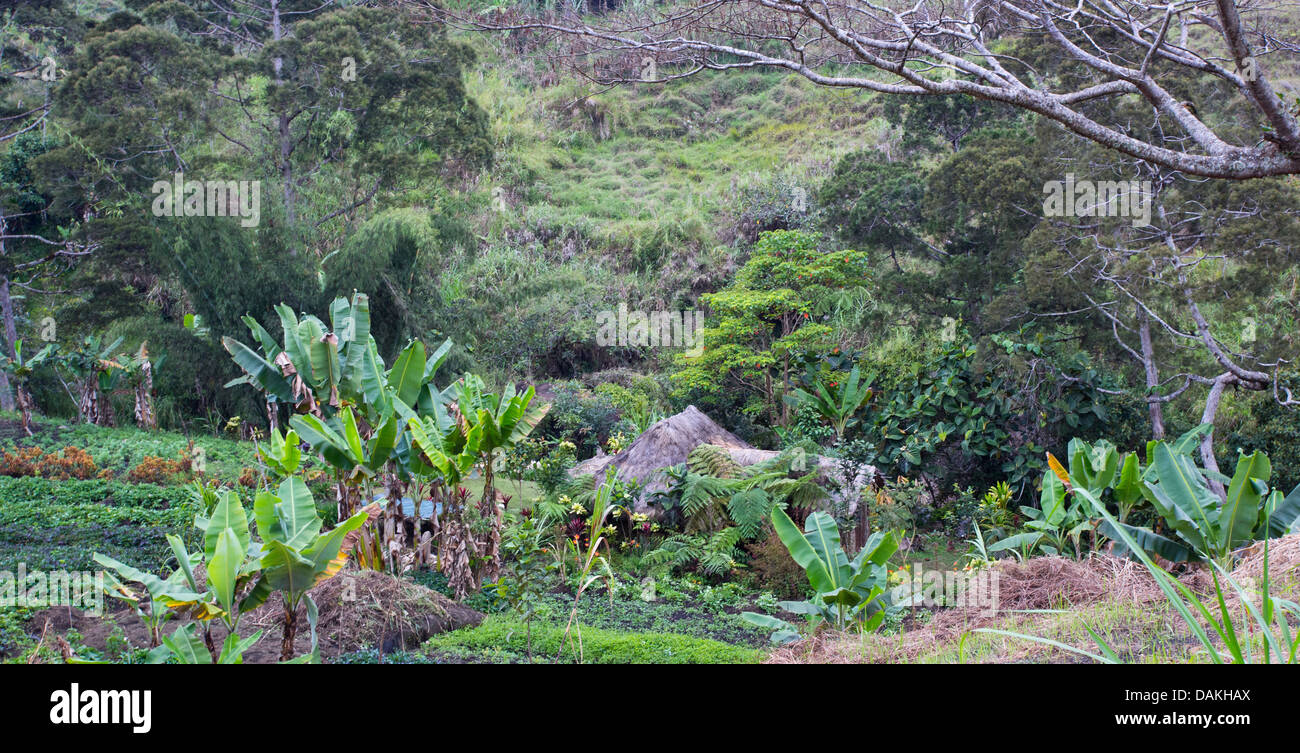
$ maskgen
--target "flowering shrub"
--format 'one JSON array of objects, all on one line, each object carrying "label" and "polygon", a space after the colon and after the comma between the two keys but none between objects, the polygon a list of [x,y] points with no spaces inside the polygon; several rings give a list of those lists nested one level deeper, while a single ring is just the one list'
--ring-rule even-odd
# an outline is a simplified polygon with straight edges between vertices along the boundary
[{"label": "flowering shrub", "polygon": [[568,471],[574,465],[576,458],[576,447],[572,442],[564,440],[551,444],[542,440],[530,438],[520,442],[510,449],[503,457],[501,470],[509,477],[531,481],[538,484],[547,494],[553,494],[568,478]]}]

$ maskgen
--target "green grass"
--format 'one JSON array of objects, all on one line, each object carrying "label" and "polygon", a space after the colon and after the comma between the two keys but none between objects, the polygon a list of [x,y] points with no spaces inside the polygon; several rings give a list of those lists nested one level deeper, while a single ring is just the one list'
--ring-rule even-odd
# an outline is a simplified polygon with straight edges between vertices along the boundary
[{"label": "green grass", "polygon": [[[531,505],[533,500],[544,495],[540,487],[532,482],[499,477],[495,480],[494,485],[498,492],[511,496],[509,509],[518,510]],[[472,498],[478,499],[482,497],[485,481],[481,478],[468,478],[463,481],[462,486],[470,492]]]},{"label": "green grass", "polygon": [[[581,630],[581,661],[590,664],[739,664],[760,662],[765,654],[762,650],[736,646],[712,640],[676,634],[620,631],[583,626]],[[489,616],[478,626],[433,637],[423,646],[423,652],[431,657],[441,655],[497,662],[527,661],[527,645],[525,627],[521,622],[497,616]],[[576,633],[566,639],[563,624],[535,623],[531,628],[534,659],[576,664],[580,659]]]},{"label": "green grass", "polygon": [[[503,58],[478,36],[464,39],[479,50],[479,66],[466,77],[470,92],[488,113],[499,156],[494,182],[507,188],[515,201],[507,215],[507,226],[574,231],[590,241],[593,254],[676,252],[684,245],[701,251],[717,244],[721,220],[735,213],[737,188],[769,182],[776,174],[789,176],[813,186],[844,153],[880,142],[887,130],[871,94],[820,87],[781,72],[751,70],[703,74],[664,85],[620,87],[589,96],[595,86],[567,77],[552,85],[539,86],[511,59]],[[593,113],[608,124],[608,137],[603,137],[593,120]],[[586,97],[588,105],[572,107]]]},{"label": "green grass", "polygon": [[[739,592],[740,588],[684,591],[672,587],[673,582],[686,587],[686,582],[665,579],[658,584],[655,601],[641,599],[641,585],[633,581],[625,581],[612,601],[598,583],[579,604],[578,619],[583,625],[618,631],[672,633],[748,647],[767,647],[770,632],[746,622],[735,612],[747,609],[763,611],[752,606],[744,595],[732,596],[731,591]],[[549,623],[565,623],[573,606],[572,591],[556,589],[542,594],[536,607],[537,619]],[[467,606],[486,613],[503,613],[509,608],[496,597],[496,592],[490,586],[468,596],[464,602]],[[415,572],[408,575],[416,582],[452,597],[445,576],[436,572]]]}]

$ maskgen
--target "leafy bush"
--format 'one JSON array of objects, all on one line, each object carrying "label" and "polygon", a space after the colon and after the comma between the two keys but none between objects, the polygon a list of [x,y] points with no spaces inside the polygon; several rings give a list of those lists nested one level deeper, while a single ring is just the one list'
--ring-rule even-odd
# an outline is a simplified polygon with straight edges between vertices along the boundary
[{"label": "leafy bush", "polygon": [[190,473],[192,465],[192,457],[183,452],[176,460],[167,460],[163,458],[152,456],[147,456],[135,467],[130,471],[127,477],[130,481],[141,483],[149,483],[161,485],[177,483],[189,480],[181,476],[186,476]]},{"label": "leafy bush", "polygon": [[620,424],[621,418],[620,413],[608,394],[588,391],[575,381],[556,385],[555,395],[550,412],[540,427],[542,434],[553,438],[569,440],[577,449],[577,458],[583,459],[594,456]]}]

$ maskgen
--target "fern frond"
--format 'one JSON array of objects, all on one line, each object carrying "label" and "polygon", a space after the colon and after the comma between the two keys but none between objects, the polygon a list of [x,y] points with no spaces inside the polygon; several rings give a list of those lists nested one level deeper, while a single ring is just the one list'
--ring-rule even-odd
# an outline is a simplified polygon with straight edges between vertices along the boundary
[{"label": "fern frond", "polygon": [[692,472],[724,479],[731,479],[740,476],[743,470],[723,448],[714,445],[702,444],[693,449],[688,455],[687,464]]},{"label": "fern frond", "polygon": [[728,496],[731,492],[731,488],[726,480],[696,473],[687,473],[681,488],[681,503],[684,514],[688,517],[693,517],[711,505],[720,498]]},{"label": "fern frond", "polygon": [[757,537],[761,532],[772,511],[774,501],[763,489],[751,489],[733,495],[727,503],[728,514],[734,523],[740,538],[749,539]]}]

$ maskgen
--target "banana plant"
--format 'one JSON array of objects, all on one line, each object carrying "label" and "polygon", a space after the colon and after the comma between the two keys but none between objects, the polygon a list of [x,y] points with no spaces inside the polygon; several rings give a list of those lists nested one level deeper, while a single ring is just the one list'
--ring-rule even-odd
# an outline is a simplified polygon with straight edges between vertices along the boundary
[{"label": "banana plant", "polygon": [[8,374],[13,384],[17,404],[20,410],[23,429],[27,436],[32,436],[33,432],[30,427],[30,416],[33,405],[31,398],[26,389],[27,382],[35,371],[51,357],[55,350],[55,344],[48,344],[30,358],[25,358],[23,354],[23,340],[18,340],[14,343],[15,357],[11,359],[4,355],[0,365]]},{"label": "banana plant", "polygon": [[[197,493],[208,515],[196,515],[195,524],[203,534],[203,550],[191,553],[179,537],[169,533],[167,539],[178,564],[178,569],[164,580],[101,554],[94,554],[94,561],[117,574],[107,573],[107,593],[132,603],[143,619],[143,597],[118,578],[144,586],[151,599],[147,622],[151,630],[151,642],[157,647],[160,637],[159,628],[170,615],[189,615],[200,625],[205,645],[213,661],[220,658],[212,639],[209,622],[217,618],[224,624],[228,636],[237,637],[242,615],[261,604],[265,598],[251,594],[241,597],[260,574],[261,544],[252,539],[246,514],[236,493],[226,490],[218,491],[199,485]],[[207,574],[206,589],[199,586],[195,573],[199,565],[203,565]]]},{"label": "banana plant", "polygon": [[283,436],[277,428],[272,428],[268,436],[269,444],[258,447],[257,456],[278,481],[293,475],[298,472],[301,462],[300,436],[290,428]]},{"label": "banana plant", "polygon": [[[1172,561],[1188,560],[1188,551],[1175,542],[1150,530],[1129,525],[1125,522],[1135,505],[1145,497],[1144,483],[1150,476],[1150,468],[1144,469],[1136,453],[1120,454],[1114,444],[1104,439],[1090,443],[1074,437],[1067,446],[1068,469],[1050,453],[1047,454],[1049,469],[1043,473],[1039,507],[1022,506],[1021,511],[1028,521],[1023,532],[1001,539],[988,547],[988,552],[1011,551],[1026,556],[1036,551],[1051,555],[1062,555],[1072,552],[1077,559],[1089,548],[1094,549],[1105,539],[1117,540],[1118,553],[1123,554],[1123,544],[1115,538],[1112,524],[1095,515],[1091,507],[1070,492],[1080,486],[1099,499],[1107,489],[1111,490],[1120,512],[1118,521],[1132,537],[1144,542],[1149,549]],[[1200,426],[1184,435],[1170,446],[1181,456],[1190,456],[1207,426]],[[1157,441],[1148,444],[1148,458],[1155,450]],[[1086,548],[1081,541],[1086,533],[1090,538]]]},{"label": "banana plant", "polygon": [[1155,445],[1152,478],[1144,483],[1144,494],[1190,553],[1228,567],[1234,551],[1254,541],[1287,533],[1300,517],[1300,486],[1284,497],[1281,490],[1270,489],[1271,464],[1265,452],[1257,451],[1248,455],[1239,450],[1234,473],[1228,482],[1226,499],[1221,499],[1210,487],[1209,480],[1213,475],[1198,467],[1190,456],[1177,454],[1165,442]]},{"label": "banana plant", "polygon": [[337,574],[347,561],[347,535],[363,526],[371,513],[368,509],[357,512],[329,531],[322,532],[323,522],[317,513],[312,495],[301,478],[295,476],[282,481],[275,495],[268,491],[258,492],[254,502],[254,516],[262,550],[259,577],[244,601],[249,604],[262,604],[273,591],[281,591],[284,601],[281,661],[292,660],[298,625],[298,609],[305,603],[312,639],[310,660],[315,661],[320,657],[316,629],[318,610],[308,591]]},{"label": "banana plant", "polygon": [[196,592],[187,591],[181,570],[175,571],[165,579],[96,552],[92,557],[96,563],[105,568],[105,594],[125,602],[148,629],[152,648],[162,644],[162,626],[177,615],[170,607],[178,599],[189,601],[200,599],[202,595]]},{"label": "banana plant", "polygon": [[494,472],[499,455],[509,451],[532,432],[549,411],[550,405],[532,406],[536,391],[530,385],[523,394],[517,394],[514,384],[507,384],[500,395],[488,392],[482,380],[474,374],[468,374],[448,389],[460,415],[472,428],[465,429],[466,433],[477,430],[479,434],[477,444],[478,464],[484,479],[484,503],[495,501]]},{"label": "banana plant", "polygon": [[841,385],[818,379],[812,392],[797,387],[783,398],[792,406],[808,406],[831,425],[835,432],[837,440],[842,440],[846,431],[858,422],[856,414],[873,397],[874,393],[870,386],[872,377],[863,380],[859,367],[855,365],[852,369],[847,382]]},{"label": "banana plant", "polygon": [[102,425],[111,423],[111,410],[106,397],[113,385],[108,383],[111,379],[110,375],[123,369],[118,352],[125,338],[118,337],[105,346],[102,337],[95,335],[87,335],[75,350],[65,351],[59,361],[59,365],[71,372],[77,392],[72,397],[77,406],[80,420],[86,423]]},{"label": "banana plant", "polygon": [[252,316],[243,318],[261,348],[261,354],[231,337],[223,337],[223,345],[245,373],[244,377],[231,381],[226,387],[248,382],[263,391],[271,402],[289,404],[297,411],[325,417],[334,415],[341,406],[344,397],[360,397],[366,383],[377,381],[382,365],[373,354],[367,295],[356,293],[350,301],[339,297],[330,307],[331,325],[328,329],[318,317],[306,315],[300,320],[289,306],[280,303],[276,308],[283,332],[283,342],[277,342]]},{"label": "banana plant", "polygon": [[[988,552],[1019,551],[1026,554],[1037,550],[1049,555],[1062,555],[1072,550],[1076,557],[1082,556],[1081,539],[1085,533],[1093,534],[1094,544],[1098,525],[1087,507],[1067,495],[1065,486],[1056,475],[1049,472],[1043,477],[1039,509],[1023,505],[1020,510],[1029,519],[1024,526],[1030,530],[1001,539],[988,547]],[[1102,461],[1107,464],[1113,463],[1113,458]]]},{"label": "banana plant", "polygon": [[[838,529],[830,514],[819,511],[807,516],[804,532],[800,530],[783,510],[777,508],[772,511],[773,526],[792,557],[804,570],[815,593],[811,600],[780,602],[780,607],[792,613],[805,615],[812,629],[824,623],[842,631],[855,624],[864,630],[876,630],[884,620],[888,599],[887,593],[888,579],[886,564],[899,547],[893,532],[875,532],[851,561],[842,548]],[[741,617],[752,624],[775,630],[770,639],[778,644],[791,642],[800,638],[799,628],[786,621],[764,614],[745,612]]]},{"label": "banana plant", "polygon": [[194,623],[192,623],[179,627],[171,636],[162,638],[162,644],[149,652],[146,661],[151,664],[164,663],[170,658],[174,658],[177,663],[189,665],[220,664],[243,664],[243,653],[261,638],[263,631],[259,630],[247,638],[241,638],[236,634],[232,633],[228,635],[218,655],[214,658],[203,641],[197,635]]},{"label": "banana plant", "polygon": [[[990,546],[990,551],[1024,546],[1026,537],[1040,537],[1032,543],[1049,553],[1056,553],[1050,543],[1061,530],[1075,532],[1074,520],[1089,518],[1096,534],[1115,540],[1115,554],[1130,553],[1128,541],[1133,541],[1143,550],[1175,563],[1201,558],[1227,567],[1234,551],[1254,541],[1288,533],[1300,520],[1300,486],[1287,495],[1269,486],[1272,465],[1261,450],[1248,455],[1240,451],[1232,478],[1200,468],[1193,457],[1209,425],[1201,425],[1171,442],[1149,441],[1144,466],[1135,453],[1120,458],[1113,445],[1103,440],[1092,445],[1077,439],[1071,441],[1068,470],[1049,453],[1040,509],[1022,508],[1031,518],[1028,531]],[[1169,528],[1169,536],[1124,521],[1139,500],[1147,500]],[[1109,489],[1120,512],[1119,517],[1093,517],[1095,511],[1088,499],[1102,500]],[[1211,480],[1224,484],[1227,493],[1222,498],[1211,489]],[[1074,536],[1075,550],[1078,554],[1078,536]]]},{"label": "banana plant", "polygon": [[311,314],[300,318],[284,303],[275,308],[284,334],[279,342],[252,317],[243,317],[261,352],[230,337],[223,338],[223,345],[246,374],[225,386],[247,383],[262,391],[270,402],[292,405],[295,412],[315,415],[323,419],[334,417],[346,403],[358,407],[375,424],[375,416],[405,409],[431,412],[439,394],[432,380],[452,347],[450,339],[427,357],[423,343],[409,344],[399,357],[392,372],[386,369],[370,330],[368,296],[357,292],[351,299],[337,298],[330,304],[330,327]]},{"label": "banana plant", "polygon": [[476,423],[472,425],[465,421],[452,422],[443,412],[443,422],[434,417],[409,418],[407,426],[413,448],[419,460],[418,468],[431,475],[437,475],[448,488],[456,488],[473,468],[478,459],[482,433],[481,426]]},{"label": "banana plant", "polygon": [[353,485],[375,478],[383,472],[392,455],[402,425],[398,417],[390,414],[369,439],[363,439],[357,419],[351,406],[345,406],[335,421],[326,422],[310,414],[292,416],[290,427],[332,466],[341,472],[346,482]]}]

